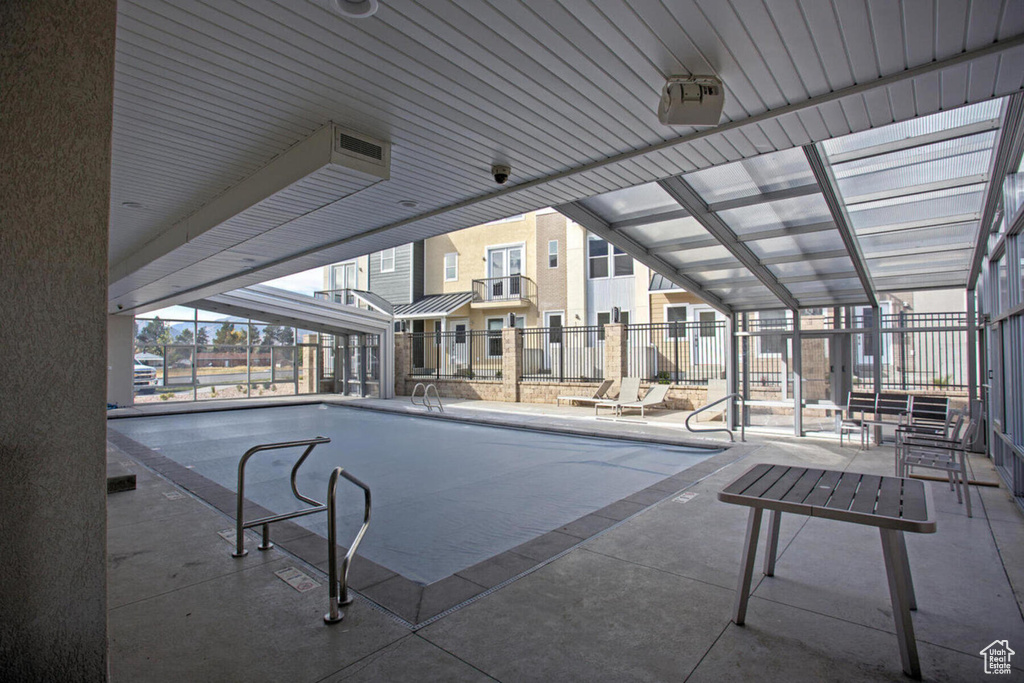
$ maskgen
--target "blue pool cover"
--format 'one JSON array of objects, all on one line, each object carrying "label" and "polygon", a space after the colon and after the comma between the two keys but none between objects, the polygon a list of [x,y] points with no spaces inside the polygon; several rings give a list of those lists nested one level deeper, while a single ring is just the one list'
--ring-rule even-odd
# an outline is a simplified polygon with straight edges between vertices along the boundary
[{"label": "blue pool cover", "polygon": [[[244,451],[257,444],[329,436],[333,443],[317,447],[300,472],[299,491],[324,501],[329,472],[340,464],[370,486],[374,498],[371,526],[359,554],[415,582],[430,584],[602,508],[715,455],[717,451],[505,428],[328,405],[309,405],[126,419],[111,424],[111,428],[232,491],[237,491],[237,464]],[[247,464],[246,498],[278,514],[306,506],[292,497],[287,476],[301,449],[259,452]],[[339,543],[352,539],[361,522],[362,492],[343,481],[340,485]],[[326,537],[325,512],[294,520],[314,532]]]}]

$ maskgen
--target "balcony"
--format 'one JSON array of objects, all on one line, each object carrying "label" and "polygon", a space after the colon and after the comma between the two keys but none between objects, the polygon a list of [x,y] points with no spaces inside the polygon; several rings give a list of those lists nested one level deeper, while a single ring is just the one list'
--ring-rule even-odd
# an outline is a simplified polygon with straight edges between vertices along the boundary
[{"label": "balcony", "polygon": [[521,274],[503,277],[473,280],[473,299],[470,308],[503,308],[527,306],[536,299],[536,284],[529,278]]}]

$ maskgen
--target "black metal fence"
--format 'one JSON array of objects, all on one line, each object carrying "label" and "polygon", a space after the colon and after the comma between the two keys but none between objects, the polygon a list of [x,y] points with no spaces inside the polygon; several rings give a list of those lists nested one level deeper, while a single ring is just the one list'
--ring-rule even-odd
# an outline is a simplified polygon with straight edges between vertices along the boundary
[{"label": "black metal fence", "polygon": [[602,326],[586,326],[534,328],[523,329],[523,355],[521,367],[521,379],[529,381],[578,382],[601,381],[604,376],[604,338]]},{"label": "black metal fence", "polygon": [[[881,347],[877,351],[873,333],[855,333],[854,348],[855,358],[854,369],[856,381],[863,384],[872,384],[874,356],[877,352],[881,354],[882,388],[887,390],[910,391],[959,391],[968,389],[967,344],[967,315],[961,312],[939,313],[901,313],[882,315],[881,334]],[[869,316],[857,316],[854,327],[868,327],[872,322]]]},{"label": "black metal fence", "polygon": [[693,384],[704,384],[713,379],[724,379],[727,365],[727,337],[729,330],[727,321],[713,321],[634,324],[626,325],[628,366],[628,376],[639,377],[645,380],[666,383]]},{"label": "black metal fence", "polygon": [[501,379],[503,350],[502,330],[460,330],[456,331],[411,333],[411,352],[409,362],[409,370],[412,377],[450,378],[461,379]]}]

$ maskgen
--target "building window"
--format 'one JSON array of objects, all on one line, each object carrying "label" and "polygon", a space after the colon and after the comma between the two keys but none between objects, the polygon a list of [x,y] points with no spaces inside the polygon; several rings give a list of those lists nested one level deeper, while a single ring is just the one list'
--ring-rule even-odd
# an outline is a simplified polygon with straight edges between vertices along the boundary
[{"label": "building window", "polygon": [[394,272],[395,268],[395,257],[396,249],[392,248],[380,252],[380,273]]},{"label": "building window", "polygon": [[458,280],[458,253],[447,253],[444,258],[444,278],[446,282]]},{"label": "building window", "polygon": [[604,326],[610,323],[611,317],[610,312],[600,312],[597,314],[598,334],[598,339],[603,342],[605,338],[605,328]]},{"label": "building window", "polygon": [[675,306],[669,305],[665,309],[665,320],[669,324],[668,331],[668,338],[673,339],[682,338],[686,338],[686,326],[688,310],[686,305],[679,305]]},{"label": "building window", "polygon": [[592,279],[605,278],[611,275],[616,277],[633,275],[633,261],[631,257],[618,247],[614,247],[602,239],[590,236],[588,242],[589,277]]},{"label": "building window", "polygon": [[558,268],[558,240],[550,240],[548,243],[548,262],[549,268]]},{"label": "building window", "polygon": [[[763,356],[784,356],[787,345],[786,337],[781,333],[759,336],[759,354]],[[787,326],[787,312],[782,310],[764,311],[758,313],[760,331],[764,332],[771,329],[785,330]]]}]

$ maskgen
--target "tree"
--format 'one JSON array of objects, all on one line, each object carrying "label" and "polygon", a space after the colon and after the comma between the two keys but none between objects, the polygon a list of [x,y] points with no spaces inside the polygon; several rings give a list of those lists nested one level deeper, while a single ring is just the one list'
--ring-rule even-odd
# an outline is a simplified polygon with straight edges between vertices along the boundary
[{"label": "tree", "polygon": [[266,326],[264,330],[263,346],[278,345],[292,345],[294,342],[294,334],[291,327],[283,327],[271,324]]},{"label": "tree", "polygon": [[157,317],[148,322],[136,336],[136,340],[140,351],[159,354],[163,352],[160,346],[171,343],[171,332],[169,326]]},{"label": "tree", "polygon": [[215,335],[213,342],[216,345],[223,345],[227,346],[236,345],[244,345],[246,340],[246,336],[244,331],[235,330],[235,324],[228,321],[224,321],[218,330]]},{"label": "tree", "polygon": [[258,326],[251,323],[248,326],[248,342],[250,346],[256,346],[260,345],[260,332]]},{"label": "tree", "polygon": [[199,346],[204,346],[209,344],[209,338],[207,330],[204,325],[199,325],[196,336],[196,344]]},{"label": "tree", "polygon": [[195,337],[191,329],[185,328],[175,337],[174,342],[175,344],[184,345],[191,345],[194,343]]}]

